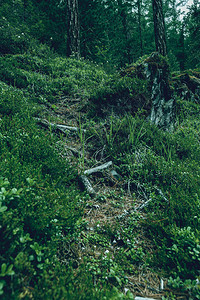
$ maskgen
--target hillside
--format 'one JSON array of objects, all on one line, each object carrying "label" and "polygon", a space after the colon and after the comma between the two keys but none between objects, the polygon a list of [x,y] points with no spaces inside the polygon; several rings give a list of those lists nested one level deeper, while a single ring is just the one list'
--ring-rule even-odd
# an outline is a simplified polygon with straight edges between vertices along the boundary
[{"label": "hillside", "polygon": [[[146,110],[140,108],[132,112],[117,106],[125,98],[133,102],[148,96],[146,81],[138,77],[124,76],[117,72],[107,73],[102,67],[82,59],[64,58],[57,55],[44,46],[40,46],[37,53],[15,54],[0,56],[0,157],[0,182],[1,254],[0,292],[3,299],[133,299],[137,296],[147,296],[157,299],[200,299],[199,285],[200,249],[199,235],[200,181],[200,127],[198,93],[186,100],[180,92],[181,74],[173,74],[172,85],[176,101],[175,121],[173,131],[165,131],[146,120]],[[188,76],[198,78],[199,70],[193,71],[184,72]],[[92,170],[100,165],[101,169]]]}]

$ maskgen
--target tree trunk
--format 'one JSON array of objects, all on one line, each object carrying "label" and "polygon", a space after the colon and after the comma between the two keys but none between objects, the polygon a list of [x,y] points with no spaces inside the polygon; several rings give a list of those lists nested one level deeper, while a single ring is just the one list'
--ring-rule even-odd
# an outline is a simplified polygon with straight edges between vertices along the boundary
[{"label": "tree trunk", "polygon": [[68,34],[67,41],[68,39],[67,48],[67,54],[68,56],[73,55],[77,58],[81,57],[80,56],[80,35],[78,7],[78,0],[67,0],[67,6],[68,16],[67,14],[68,20]]},{"label": "tree trunk", "polygon": [[163,12],[162,4],[162,0],[152,0],[153,11],[154,29],[155,39],[156,47],[156,51],[158,51],[161,55],[166,56],[167,54],[166,40],[165,27]]},{"label": "tree trunk", "polygon": [[[125,5],[122,0],[117,0],[120,15],[123,29],[123,33],[125,44],[124,59],[125,63],[131,63],[130,50],[129,40],[128,35],[128,30],[127,17],[127,13]],[[124,65],[124,63],[121,64]]]},{"label": "tree trunk", "polygon": [[181,30],[180,34],[179,43],[179,48],[178,57],[180,65],[180,69],[182,72],[185,68],[185,54],[184,39],[184,26],[183,24]]},{"label": "tree trunk", "polygon": [[23,3],[23,21],[26,22],[26,7],[27,5],[26,0],[24,0]]},{"label": "tree trunk", "polygon": [[143,55],[143,44],[142,35],[141,20],[141,4],[142,0],[138,0],[137,2],[138,10],[138,27],[139,31],[140,43],[140,53],[142,57]]}]

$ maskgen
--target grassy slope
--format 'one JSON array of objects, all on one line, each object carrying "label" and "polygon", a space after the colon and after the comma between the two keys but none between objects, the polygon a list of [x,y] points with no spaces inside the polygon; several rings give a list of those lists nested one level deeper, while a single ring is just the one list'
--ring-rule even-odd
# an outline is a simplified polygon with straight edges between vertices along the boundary
[{"label": "grassy slope", "polygon": [[[0,57],[0,86],[1,90],[0,105],[0,153],[1,157],[0,168],[1,177],[0,208],[2,247],[1,287],[4,298],[69,299],[100,299],[104,296],[108,299],[131,299],[131,292],[125,296],[119,291],[126,287],[134,294],[138,292],[133,280],[138,281],[137,275],[140,269],[146,277],[149,272],[156,272],[161,277],[173,277],[170,282],[171,287],[182,289],[183,296],[188,297],[188,290],[193,298],[200,296],[194,281],[198,276],[200,260],[199,226],[200,164],[199,105],[178,100],[177,123],[174,133],[162,132],[145,121],[141,115],[120,117],[113,114],[105,119],[87,117],[95,114],[98,102],[109,101],[106,95],[130,93],[130,85],[134,84],[134,92],[138,94],[133,81],[122,79],[116,74],[110,76],[102,69],[88,62],[61,58],[49,53],[39,53],[34,56],[29,54]],[[77,184],[78,172],[110,159],[113,161],[115,170],[122,176],[120,182],[111,180],[114,187],[110,187],[111,182],[103,177],[94,176],[92,180],[93,184],[100,183],[101,187],[97,197],[91,202],[90,198],[81,192]],[[87,129],[86,136],[74,136],[69,134],[67,138],[39,128],[33,118],[36,116],[45,117],[58,122],[81,126]],[[64,146],[82,146],[86,160],[80,155],[78,159],[65,154],[64,147]],[[134,212],[134,208],[144,203],[148,199],[152,199],[147,207],[138,212]],[[94,203],[105,211],[102,223],[101,215],[94,211]],[[129,210],[127,217],[123,218],[124,209]]]}]

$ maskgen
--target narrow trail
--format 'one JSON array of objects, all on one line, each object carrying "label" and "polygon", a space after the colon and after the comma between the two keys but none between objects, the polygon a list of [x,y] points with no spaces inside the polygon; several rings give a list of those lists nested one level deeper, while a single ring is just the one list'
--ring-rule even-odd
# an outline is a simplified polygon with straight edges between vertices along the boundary
[{"label": "narrow trail", "polygon": [[[145,202],[144,197],[138,195],[133,197],[129,189],[125,184],[122,179],[118,180],[110,175],[110,170],[116,168],[113,165],[99,173],[94,173],[88,177],[96,193],[95,197],[89,197],[86,205],[84,211],[83,219],[86,224],[80,235],[78,244],[67,250],[67,254],[61,251],[61,255],[66,264],[64,256],[69,257],[69,251],[70,255],[77,265],[86,257],[91,261],[101,264],[104,259],[112,258],[113,265],[119,264],[120,255],[123,261],[123,255],[128,255],[129,248],[127,246],[129,243],[126,232],[126,227],[130,225],[130,215],[133,222],[134,250],[139,259],[128,265],[124,264],[123,269],[126,282],[122,284],[124,292],[129,291],[135,295],[141,297],[149,297],[155,299],[163,299],[161,298],[171,291],[166,288],[167,282],[160,270],[153,270],[149,265],[148,260],[151,259],[154,251],[154,246],[147,236],[144,229],[144,223],[147,216],[143,211],[135,211],[134,208],[139,207]],[[61,98],[55,106],[45,107],[42,114],[45,119],[57,124],[72,126],[79,128],[80,124],[80,120],[84,120],[84,112],[80,103],[80,99],[73,99]],[[69,160],[74,167],[80,170],[81,155],[82,146],[79,135],[73,132],[69,132],[69,134],[60,141],[57,146],[62,157]],[[98,153],[93,153],[88,145],[86,140],[84,147],[84,165],[85,169],[89,169],[105,163],[106,159],[101,154],[101,158],[97,160]],[[182,294],[180,299],[187,299],[186,295]],[[94,284],[98,277],[94,275]],[[145,263],[141,264],[141,257]],[[99,153],[104,149],[98,149]],[[143,257],[148,254],[147,259]]]}]

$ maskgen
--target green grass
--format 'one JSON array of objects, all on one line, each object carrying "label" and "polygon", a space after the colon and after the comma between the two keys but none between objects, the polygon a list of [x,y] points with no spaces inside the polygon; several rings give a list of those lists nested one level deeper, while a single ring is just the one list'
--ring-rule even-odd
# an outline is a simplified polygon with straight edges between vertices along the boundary
[{"label": "green grass", "polygon": [[[98,118],[98,110],[106,107],[108,103],[115,103],[115,95],[133,97],[144,92],[145,83],[131,78],[120,78],[118,74],[109,75],[101,68],[83,60],[67,59],[59,57],[51,53],[48,58],[43,54],[33,56],[29,53],[21,55],[9,55],[0,57],[0,197],[1,242],[0,292],[5,299],[29,298],[40,299],[101,299],[131,299],[131,294],[125,295],[120,292],[127,283],[127,276],[137,273],[137,267],[158,269],[168,277],[172,276],[170,283],[172,287],[177,285],[182,289],[190,289],[198,300],[199,294],[194,284],[199,275],[200,262],[199,258],[200,248],[199,236],[200,224],[199,214],[200,204],[200,161],[199,104],[178,99],[176,113],[177,121],[173,132],[164,132],[147,122],[142,110],[133,116],[127,114],[120,118],[112,111],[107,119]],[[121,194],[116,191],[112,194],[98,196],[102,203],[112,199],[112,209],[123,208],[125,204],[124,194],[129,190],[133,200],[132,209],[134,210],[137,197],[141,197],[142,202],[152,199],[141,212],[131,212],[125,220],[119,218],[115,225],[95,226],[94,232],[85,234],[83,239],[80,234],[86,229],[82,218],[87,196],[81,193],[77,184],[78,170],[74,169],[67,160],[63,159],[55,146],[59,138],[38,127],[34,118],[40,110],[39,103],[56,102],[60,95],[66,95],[88,101],[90,110],[77,120],[80,128],[79,137],[84,148],[84,155],[89,151],[92,158],[102,149],[105,160],[112,160],[114,167],[122,179]],[[102,253],[97,259],[92,255],[82,257],[81,262],[77,264],[76,250],[82,242],[89,247],[95,246],[100,247]],[[143,228],[146,238],[151,240],[155,251],[149,254],[144,241],[138,242],[138,228]],[[114,240],[121,244],[114,256],[112,251],[104,253]],[[62,246],[67,250],[66,261],[62,262]],[[79,161],[84,169],[84,156]],[[82,135],[81,128],[86,128],[86,135]],[[89,119],[88,115],[95,115],[95,119]]]},{"label": "green grass", "polygon": [[50,58],[38,57],[31,54],[15,55],[8,55],[0,57],[0,65],[1,69],[0,74],[0,80],[15,87],[28,90],[32,95],[34,94],[40,103],[43,98],[43,102],[49,101],[54,103],[55,99],[55,96],[64,95],[68,95],[81,97],[82,99],[94,96],[101,89],[106,86],[110,87],[110,81],[113,77],[107,74],[103,69],[91,63],[82,60],[78,61],[69,57],[68,59],[59,57],[50,52],[49,54]]},{"label": "green grass", "polygon": [[43,269],[47,269],[48,264],[51,269],[51,264],[57,264],[56,255],[58,244],[62,236],[71,237],[75,232],[76,223],[81,215],[82,209],[79,203],[83,197],[78,191],[75,186],[76,172],[72,169],[68,163],[63,161],[53,147],[54,142],[49,134],[41,131],[37,126],[30,114],[26,101],[28,101],[20,91],[2,85],[0,96],[0,169],[1,177],[0,181],[1,187],[0,197],[1,205],[1,253],[2,261],[8,266],[14,266],[14,277],[10,277],[10,272],[5,272],[1,274],[3,288],[5,297],[11,293],[11,285],[15,290],[15,297],[17,297],[19,291],[25,288],[24,278],[26,278],[31,286],[37,284],[38,278],[45,276]]},{"label": "green grass", "polygon": [[[103,126],[99,126],[99,131],[96,135],[96,148],[104,147],[105,155],[114,162],[117,167],[119,173],[132,187],[132,193],[139,193],[138,186],[142,188],[147,198],[152,199],[149,205],[145,209],[148,217],[144,223],[150,238],[154,240],[158,248],[156,257],[157,265],[161,264],[165,268],[170,272],[179,276],[193,278],[198,275],[199,263],[198,259],[193,255],[191,250],[178,241],[179,232],[183,232],[189,228],[191,233],[194,237],[195,243],[191,242],[193,249],[199,249],[199,229],[200,187],[200,150],[199,146],[200,136],[196,119],[185,120],[179,124],[173,133],[163,132],[140,117],[127,116],[122,119],[116,118],[115,120],[111,115],[110,125],[106,126],[106,130],[104,134]],[[178,242],[178,253],[171,251],[174,242]],[[187,243],[187,238],[183,236],[183,240]],[[188,275],[187,268],[191,269]],[[180,253],[185,253],[182,257]]]}]

